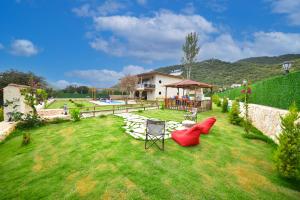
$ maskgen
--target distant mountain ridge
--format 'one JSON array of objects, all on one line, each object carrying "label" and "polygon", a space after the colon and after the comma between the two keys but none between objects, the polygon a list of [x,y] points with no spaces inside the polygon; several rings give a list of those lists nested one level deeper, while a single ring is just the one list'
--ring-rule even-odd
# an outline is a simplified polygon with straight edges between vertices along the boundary
[{"label": "distant mountain ridge", "polygon": [[270,56],[257,57],[253,57],[242,59],[236,62],[247,62],[259,64],[280,64],[284,62],[284,61],[288,61],[298,59],[300,59],[300,54],[287,54],[283,55],[277,56],[268,57]]},{"label": "distant mountain ridge", "polygon": [[[195,63],[192,67],[192,71],[191,78],[194,80],[211,84],[221,87],[228,87],[232,84],[237,83],[241,83],[245,79],[246,79],[252,82],[255,82],[278,75],[282,74],[282,68],[281,64],[285,61],[292,61],[292,67],[291,71],[296,71],[300,70],[300,54],[285,54],[285,55],[270,57],[265,56],[263,57],[253,57],[240,60],[232,63],[223,61],[216,59],[210,59]],[[172,66],[162,67],[155,70],[161,72],[166,73],[170,73],[175,70],[184,70],[183,65],[174,65]]]}]

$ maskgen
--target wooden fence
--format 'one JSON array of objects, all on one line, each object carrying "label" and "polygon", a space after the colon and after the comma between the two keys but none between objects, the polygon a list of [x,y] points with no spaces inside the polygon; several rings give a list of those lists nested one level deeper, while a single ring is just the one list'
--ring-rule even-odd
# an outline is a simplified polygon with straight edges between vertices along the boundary
[{"label": "wooden fence", "polygon": [[83,117],[92,117],[101,115],[114,114],[128,112],[141,110],[158,109],[159,109],[160,105],[157,101],[153,101],[153,102],[140,103],[136,104],[118,105],[101,106],[101,105],[87,107],[75,108],[69,108],[69,110],[76,109],[80,109],[80,111]]},{"label": "wooden fence", "polygon": [[179,110],[183,110],[187,111],[192,109],[193,108],[197,108],[199,112],[202,112],[207,111],[212,109],[212,104],[211,100],[192,101],[185,101],[178,99],[174,99],[169,98],[165,99],[165,107],[166,109]]}]

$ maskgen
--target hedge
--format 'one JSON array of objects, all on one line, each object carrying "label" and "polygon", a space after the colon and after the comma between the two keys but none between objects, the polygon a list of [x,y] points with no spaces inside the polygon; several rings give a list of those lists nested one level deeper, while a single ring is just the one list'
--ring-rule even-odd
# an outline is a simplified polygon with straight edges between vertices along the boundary
[{"label": "hedge", "polygon": [[[296,73],[291,73],[287,75],[284,75],[258,82],[252,85],[252,94],[250,99],[250,103],[252,103],[269,106],[284,109],[288,109],[294,100],[298,108],[300,108],[300,72],[294,72]],[[231,89],[224,92],[217,94],[221,97],[225,96],[233,100],[236,98],[241,96],[241,88],[234,88],[236,89]]]}]

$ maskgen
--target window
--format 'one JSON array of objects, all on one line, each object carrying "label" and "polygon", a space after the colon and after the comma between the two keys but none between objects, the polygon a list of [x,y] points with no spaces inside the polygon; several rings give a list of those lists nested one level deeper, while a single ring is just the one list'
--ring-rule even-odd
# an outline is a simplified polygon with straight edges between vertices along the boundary
[{"label": "window", "polygon": [[159,91],[159,95],[161,95],[161,91]]},{"label": "window", "polygon": [[160,85],[162,82],[160,79],[159,81]]}]

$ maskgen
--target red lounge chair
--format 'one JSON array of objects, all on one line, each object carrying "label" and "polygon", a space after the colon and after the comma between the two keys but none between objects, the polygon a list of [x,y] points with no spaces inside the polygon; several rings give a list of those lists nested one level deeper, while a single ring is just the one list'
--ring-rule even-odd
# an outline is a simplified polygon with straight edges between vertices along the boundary
[{"label": "red lounge chair", "polygon": [[209,132],[209,131],[216,121],[217,120],[213,117],[211,117],[202,122],[195,125],[192,128],[183,130],[174,131],[172,134],[172,139],[182,146],[191,146],[199,144],[200,140],[200,134],[208,134]]}]

